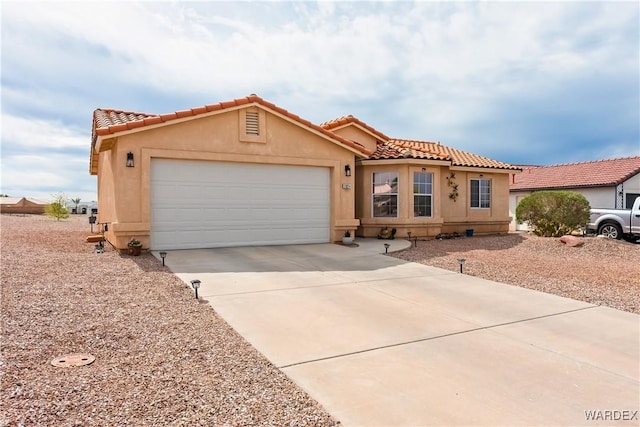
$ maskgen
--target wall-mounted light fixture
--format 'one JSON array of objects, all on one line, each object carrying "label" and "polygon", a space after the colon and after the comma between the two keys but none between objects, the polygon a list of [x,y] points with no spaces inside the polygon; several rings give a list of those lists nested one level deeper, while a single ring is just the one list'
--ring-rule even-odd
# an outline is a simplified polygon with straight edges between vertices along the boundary
[{"label": "wall-mounted light fixture", "polygon": [[345,176],[350,177],[351,175],[351,168],[349,164],[346,164],[344,168],[345,172]]},{"label": "wall-mounted light fixture", "polygon": [[126,167],[134,167],[134,156],[132,152],[128,152],[127,155],[126,163]]}]

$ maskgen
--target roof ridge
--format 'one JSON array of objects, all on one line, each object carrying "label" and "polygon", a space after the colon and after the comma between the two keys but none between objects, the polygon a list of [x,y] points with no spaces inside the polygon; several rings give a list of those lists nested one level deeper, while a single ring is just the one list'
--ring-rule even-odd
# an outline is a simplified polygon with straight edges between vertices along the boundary
[{"label": "roof ridge", "polygon": [[389,140],[390,138],[386,135],[380,131],[354,116],[350,114],[345,116],[323,122],[319,126],[325,129],[330,130],[342,125],[353,123],[360,126],[379,137],[383,140]]},{"label": "roof ridge", "polygon": [[552,167],[570,166],[581,165],[609,162],[624,160],[629,160],[636,159],[640,160],[640,156],[626,156],[628,157],[623,157],[604,159],[593,160],[578,162],[561,163],[557,164],[548,165],[544,165],[536,166],[541,168]]},{"label": "roof ridge", "polygon": [[159,114],[156,114],[149,113],[130,111],[111,108],[97,108],[94,112],[100,111],[105,112],[111,112],[118,113],[131,114],[140,115],[155,116]]},{"label": "roof ridge", "polygon": [[[336,134],[328,130],[261,98],[255,94],[251,94],[245,97],[192,108],[185,110],[178,110],[172,113],[156,114],[138,113],[121,110],[103,109],[95,109],[93,116],[92,146],[94,146],[97,136],[102,136],[152,125],[160,124],[179,119],[198,115],[256,103],[285,116],[326,136],[360,152],[365,155],[373,154],[361,144]],[[110,112],[117,115],[122,114],[128,116],[141,116],[125,120],[121,118],[115,123],[107,117],[97,117],[101,115],[109,116]],[[109,123],[102,123],[100,119],[107,119]]]}]

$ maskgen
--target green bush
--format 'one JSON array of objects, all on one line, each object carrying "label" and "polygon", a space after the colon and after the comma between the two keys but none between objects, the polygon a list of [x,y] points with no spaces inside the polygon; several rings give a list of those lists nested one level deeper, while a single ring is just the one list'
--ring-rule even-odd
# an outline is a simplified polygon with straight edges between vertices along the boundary
[{"label": "green bush", "polygon": [[587,225],[590,214],[590,204],[582,194],[572,191],[540,191],[533,193],[522,200],[516,208],[516,219],[517,223],[528,222],[536,235],[547,237],[558,237],[569,233]]},{"label": "green bush", "polygon": [[57,193],[59,194],[54,195],[54,201],[47,205],[46,215],[55,218],[59,221],[61,219],[65,219],[69,217],[69,212],[66,206],[67,200],[66,196],[62,193]]}]

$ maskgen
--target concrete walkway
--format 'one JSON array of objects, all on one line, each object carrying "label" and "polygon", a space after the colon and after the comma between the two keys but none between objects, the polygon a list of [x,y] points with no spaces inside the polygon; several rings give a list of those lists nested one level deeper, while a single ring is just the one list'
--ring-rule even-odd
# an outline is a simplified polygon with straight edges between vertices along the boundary
[{"label": "concrete walkway", "polygon": [[186,283],[196,278],[203,282],[199,292],[237,331],[345,425],[625,425],[638,425],[640,392],[640,316],[628,313],[400,260],[384,255],[384,243],[390,244],[389,251],[410,246],[406,240],[357,239],[358,247],[328,244],[169,251],[165,264]]}]

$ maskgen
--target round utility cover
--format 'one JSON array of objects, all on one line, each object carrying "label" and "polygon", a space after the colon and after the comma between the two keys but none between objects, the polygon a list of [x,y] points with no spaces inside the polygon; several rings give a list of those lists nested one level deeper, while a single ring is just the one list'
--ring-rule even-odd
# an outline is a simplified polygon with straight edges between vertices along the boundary
[{"label": "round utility cover", "polygon": [[95,358],[94,356],[90,354],[75,353],[57,357],[51,361],[51,365],[58,367],[76,367],[81,366],[88,365],[94,362]]}]

